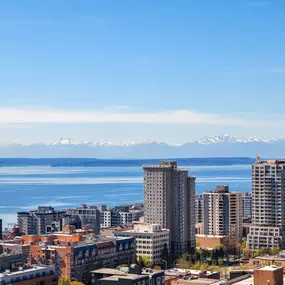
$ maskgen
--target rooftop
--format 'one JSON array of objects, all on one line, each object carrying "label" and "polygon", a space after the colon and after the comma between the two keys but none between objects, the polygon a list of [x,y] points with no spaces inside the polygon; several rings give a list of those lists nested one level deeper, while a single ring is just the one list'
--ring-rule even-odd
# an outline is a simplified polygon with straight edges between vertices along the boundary
[{"label": "rooftop", "polygon": [[272,265],[273,266],[265,266],[257,270],[260,271],[274,271],[282,269],[283,271],[283,267],[280,267]]},{"label": "rooftop", "polygon": [[115,275],[103,278],[100,280],[104,280],[117,281],[120,279],[129,279],[133,280],[145,278],[145,275],[128,274],[127,274],[123,276],[121,275]]},{"label": "rooftop", "polygon": [[194,284],[209,285],[207,284],[211,285],[220,284],[221,280],[208,279],[202,278],[198,278],[200,279],[188,280],[183,280],[179,279],[178,281],[178,285],[181,284],[181,285],[186,284],[184,285],[189,284]]},{"label": "rooftop", "polygon": [[114,275],[126,275],[126,273],[122,271],[116,269],[106,268],[102,268],[95,270],[91,271],[91,273],[96,274],[104,274],[109,275],[107,274]]},{"label": "rooftop", "polygon": [[8,277],[17,275],[25,273],[32,273],[38,271],[50,270],[54,270],[54,266],[23,266],[25,267],[21,267],[16,270],[10,271],[9,270],[4,272],[0,273],[0,278],[2,278],[8,276]]},{"label": "rooftop", "polygon": [[261,160],[258,156],[255,163],[256,164],[285,164],[285,159],[271,160]]},{"label": "rooftop", "polygon": [[222,238],[226,238],[227,236],[213,235],[198,234],[196,234],[196,237],[213,238],[217,238],[221,239]]}]

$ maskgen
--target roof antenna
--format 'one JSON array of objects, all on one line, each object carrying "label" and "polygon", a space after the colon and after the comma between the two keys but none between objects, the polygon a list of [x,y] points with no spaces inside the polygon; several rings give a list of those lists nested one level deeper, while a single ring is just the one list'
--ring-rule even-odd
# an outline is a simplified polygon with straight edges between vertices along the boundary
[{"label": "roof antenna", "polygon": [[258,163],[260,161],[260,157],[257,153],[256,160]]}]

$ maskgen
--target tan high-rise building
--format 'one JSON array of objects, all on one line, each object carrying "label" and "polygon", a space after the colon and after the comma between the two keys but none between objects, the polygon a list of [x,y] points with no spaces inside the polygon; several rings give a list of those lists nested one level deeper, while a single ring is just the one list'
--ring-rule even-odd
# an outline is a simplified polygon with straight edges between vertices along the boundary
[{"label": "tan high-rise building", "polygon": [[240,241],[242,238],[242,226],[243,206],[242,193],[233,192],[229,192],[228,186],[217,186],[215,190],[206,192],[203,194],[204,214],[204,235],[224,236],[228,236],[235,240]]},{"label": "tan high-rise building", "polygon": [[176,162],[161,162],[157,165],[153,166],[144,166],[144,199],[145,221],[146,223],[155,224],[160,224],[162,227],[170,230],[170,248],[173,253],[178,255],[184,252],[189,252],[191,248],[195,248],[195,177],[188,177],[188,169],[179,169]]},{"label": "tan high-rise building", "polygon": [[270,248],[278,246],[284,248],[285,213],[285,160],[261,160],[258,156],[256,161],[252,167],[252,222],[253,226],[251,226],[247,238],[247,246],[252,249],[264,248],[270,247]]}]

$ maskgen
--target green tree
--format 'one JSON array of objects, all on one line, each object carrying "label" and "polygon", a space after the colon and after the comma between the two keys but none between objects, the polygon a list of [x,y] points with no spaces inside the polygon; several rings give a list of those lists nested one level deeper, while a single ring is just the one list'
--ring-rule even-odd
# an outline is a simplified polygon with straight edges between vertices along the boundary
[{"label": "green tree", "polygon": [[58,285],[70,285],[70,281],[66,279],[62,278],[60,278],[58,282]]},{"label": "green tree", "polygon": [[252,250],[248,248],[244,248],[242,251],[243,257],[247,259],[249,259],[251,256],[252,258],[253,252]]},{"label": "green tree", "polygon": [[219,257],[218,261],[218,265],[221,266],[224,264],[223,258]]},{"label": "green tree", "polygon": [[116,267],[119,268],[125,268],[129,266],[126,264],[122,264]]},{"label": "green tree", "polygon": [[152,267],[153,264],[152,263],[151,259],[149,257],[145,256],[139,256],[138,260],[138,264],[142,266],[143,267]]},{"label": "green tree", "polygon": [[242,242],[240,246],[242,248],[240,249],[245,249],[247,244],[246,240]]},{"label": "green tree", "polygon": [[195,255],[195,257],[196,261],[200,261],[201,260],[202,250],[201,249],[197,249]]},{"label": "green tree", "polygon": [[190,255],[189,253],[183,253],[181,257],[182,259],[188,262],[189,261],[191,256]]},{"label": "green tree", "polygon": [[271,254],[275,255],[279,254],[281,250],[280,247],[273,247],[271,251]]},{"label": "green tree", "polygon": [[265,248],[261,248],[257,250],[256,250],[253,255],[255,257],[262,255],[263,255],[265,250],[263,249]]}]

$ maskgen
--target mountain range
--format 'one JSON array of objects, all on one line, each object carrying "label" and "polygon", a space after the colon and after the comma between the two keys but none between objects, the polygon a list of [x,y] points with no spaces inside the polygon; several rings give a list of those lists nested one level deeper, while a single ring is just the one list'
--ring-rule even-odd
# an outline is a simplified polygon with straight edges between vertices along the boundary
[{"label": "mountain range", "polygon": [[235,137],[227,135],[210,137],[204,137],[197,141],[185,143],[180,145],[176,145],[163,142],[158,142],[150,140],[143,142],[129,141],[125,143],[98,142],[88,141],[75,141],[70,138],[62,138],[56,141],[49,143],[38,143],[26,145],[13,143],[9,144],[0,143],[0,158],[9,157],[49,158],[53,157],[70,158],[86,158],[90,157],[95,158],[170,158],[193,157],[253,157],[258,154],[263,157],[282,157],[285,152],[285,140],[269,137],[262,139],[254,137]]}]

